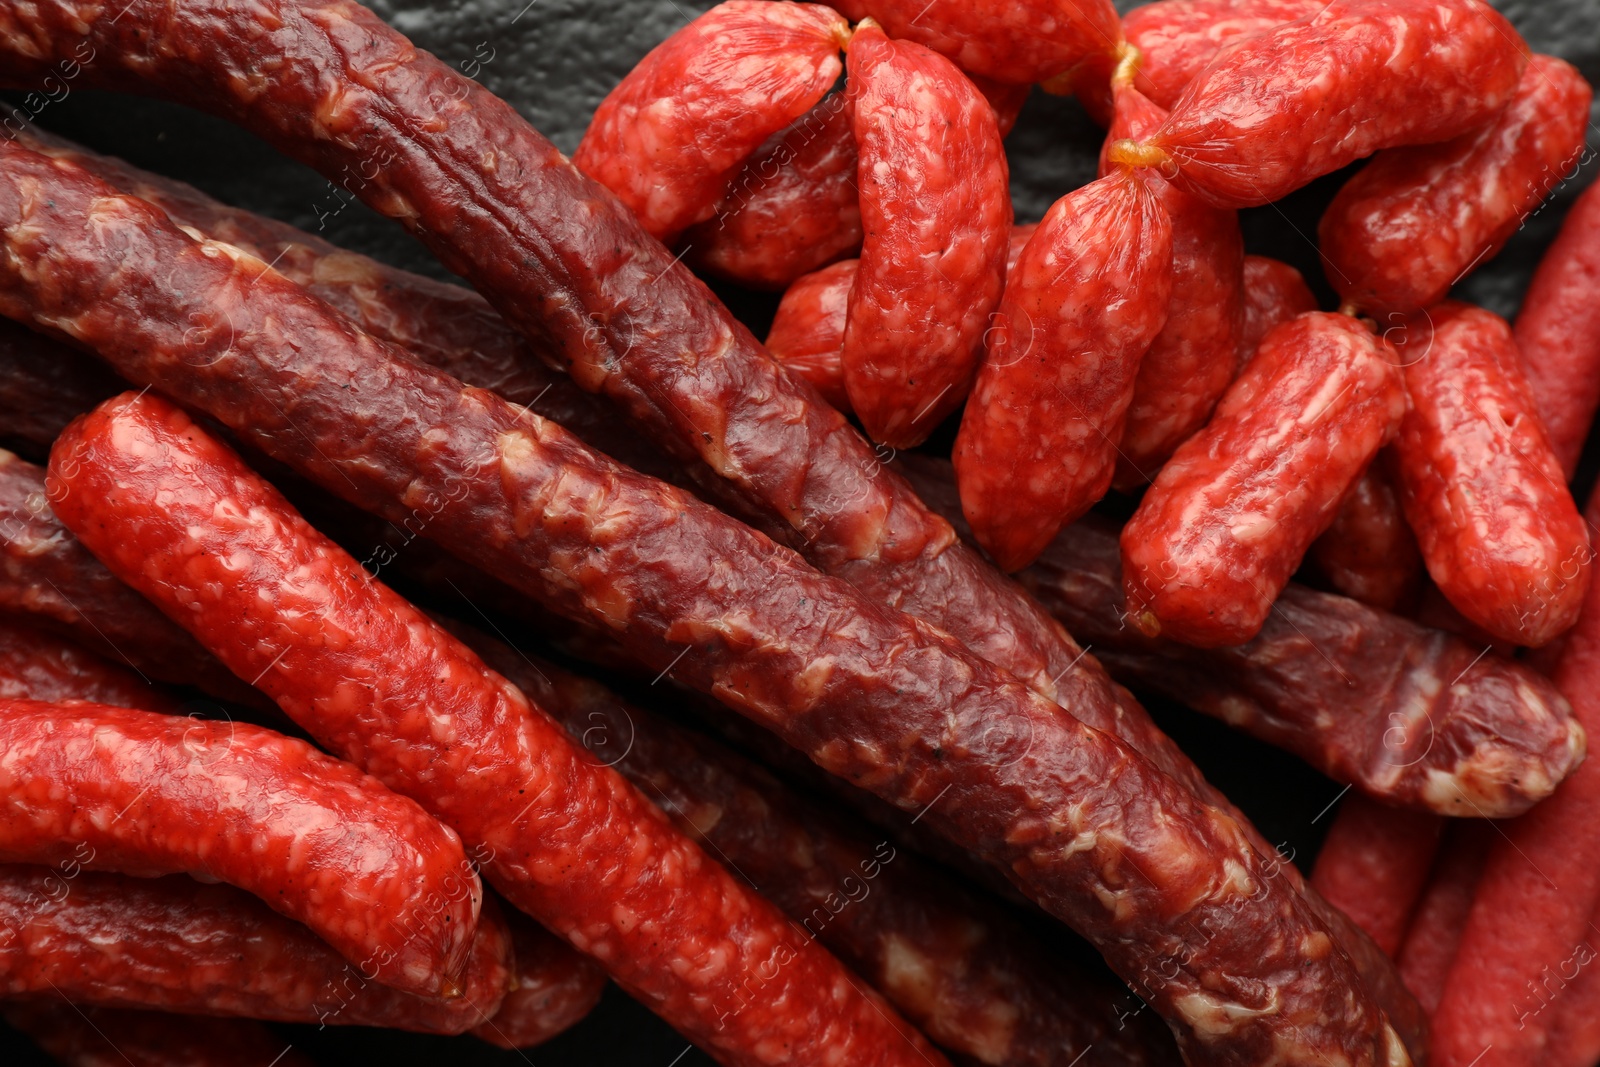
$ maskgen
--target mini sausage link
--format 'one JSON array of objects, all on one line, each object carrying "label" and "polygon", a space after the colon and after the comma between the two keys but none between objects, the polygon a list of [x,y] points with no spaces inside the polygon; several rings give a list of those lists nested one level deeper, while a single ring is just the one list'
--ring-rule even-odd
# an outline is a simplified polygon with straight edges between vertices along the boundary
[{"label": "mini sausage link", "polygon": [[816,4],[725,0],[654,48],[602,101],[571,160],[576,167],[613,191],[639,218],[651,235],[667,241],[693,224],[710,218],[745,158],[820,102],[843,70],[838,52],[849,38],[849,24],[830,8]]},{"label": "mini sausage link", "polygon": [[1414,909],[1424,891],[1443,828],[1443,820],[1430,813],[1400,811],[1355,794],[1344,799],[1318,853],[1311,881],[1324,898],[1347,913],[1391,956],[1397,955]]},{"label": "mini sausage link", "polygon": [[956,440],[954,460],[964,513],[978,541],[1005,571],[1014,571],[1030,563],[1063,526],[1085,512],[1109,488],[1140,361],[1166,320],[1172,282],[1172,229],[1170,220],[1142,175],[1120,170],[1058,200],[1022,251],[986,340],[985,357]]},{"label": "mini sausage link", "polygon": [[916,446],[966,399],[982,351],[984,334],[1002,292],[1007,241],[1013,220],[1006,160],[993,110],[966,77],[945,58],[914,43],[890,40],[875,23],[858,26],[848,53],[849,86],[859,153],[858,184],[865,237],[849,301],[842,359],[850,405],[871,438],[900,449]]},{"label": "mini sausage link", "polygon": [[387,791],[378,781],[302,742],[250,724],[190,719],[102,705],[11,700],[0,703],[5,758],[0,767],[0,862],[72,862],[136,874],[188,872],[240,886],[317,932],[366,975],[402,989],[431,994],[452,989],[471,946],[482,891],[456,836],[411,801]]},{"label": "mini sausage link", "polygon": [[1203,648],[1242,643],[1258,634],[1274,602],[1314,539],[1330,524],[1345,493],[1397,428],[1406,401],[1393,350],[1361,323],[1345,316],[1312,312],[1272,331],[1225,395],[1207,427],[1182,445],[1164,468],[1120,536],[1130,624],[1150,635],[1162,634]]},{"label": "mini sausage link", "polygon": [[1306,557],[1327,584],[1341,594],[1383,610],[1409,612],[1417,603],[1424,576],[1423,562],[1416,538],[1407,522],[1392,469],[1392,445],[1381,452],[1343,498],[1332,524],[1313,544]]},{"label": "mini sausage link", "polygon": [[[85,354],[72,352],[59,343],[12,321],[0,321],[0,410],[7,416],[0,428],[0,442],[16,448],[28,444],[41,451],[29,458],[41,458],[52,440],[71,419],[91,408],[94,404],[126,388],[126,384]],[[58,358],[61,351],[70,353],[67,359]],[[79,406],[79,397],[88,401]]]},{"label": "mini sausage link", "polygon": [[[1166,322],[1142,358],[1120,443],[1113,484],[1122,491],[1132,490],[1149,482],[1179,444],[1201,428],[1237,372],[1238,335],[1243,325],[1243,242],[1236,211],[1216,208],[1158,178],[1150,181],[1156,197],[1172,223],[1172,280]],[[1146,137],[1163,123],[1168,112],[1131,87],[1117,89],[1115,112],[1107,140]]]},{"label": "mini sausage link", "polygon": [[1240,334],[1239,367],[1243,367],[1255,353],[1261,341],[1271,330],[1303,313],[1318,310],[1318,302],[1298,270],[1286,263],[1267,257],[1246,254],[1243,264],[1244,319]]},{"label": "mini sausage link", "polygon": [[1026,84],[1047,81],[1067,73],[1087,59],[1114,55],[1123,38],[1118,17],[1110,0],[1014,0],[998,5],[977,0],[954,0],[931,6],[912,0],[844,0],[837,8],[854,23],[870,17],[882,25],[889,36],[916,42],[951,59],[963,70],[1002,82]]},{"label": "mini sausage link", "polygon": [[844,386],[843,347],[849,299],[859,269],[859,261],[851,258],[801,277],[788,287],[778,306],[766,343],[774,358],[795,374],[811,382],[826,399],[842,412],[850,411],[849,397]]},{"label": "mini sausage link", "polygon": [[1467,272],[1496,255],[1527,217],[1564,179],[1584,149],[1593,92],[1584,77],[1571,65],[1555,57],[1535,55],[1529,63],[1508,106],[1483,127],[1446,142],[1384,150],[1343,187],[1323,215],[1318,231],[1327,277],[1346,302],[1390,325],[1399,325],[1403,317],[1439,302]]},{"label": "mini sausage link", "polygon": [[807,803],[770,775],[723,746],[619,698],[597,683],[571,675],[462,626],[445,625],[561,721],[573,736],[640,786],[686,834],[707,843],[715,855],[758,885],[783,910],[872,984],[935,1041],[953,1053],[999,1067],[1043,1067],[1090,1052],[1129,1065],[1174,1062],[1177,1052],[1164,1030],[1125,1024],[1118,990],[1077,973],[1071,962],[1038,950],[1034,937],[1020,924],[919,858],[846,828],[834,814]]},{"label": "mini sausage link", "polygon": [[175,713],[181,706],[175,697],[132,672],[94,655],[75,644],[0,618],[0,699],[25,699],[53,702],[76,700],[151,711]]},{"label": "mini sausage link", "polygon": [[1147,143],[1153,159],[1167,158],[1176,167],[1179,183],[1220,206],[1249,207],[1273,202],[1314,179],[1384,148],[1443,141],[1466,133],[1492,120],[1511,100],[1528,59],[1528,49],[1506,18],[1480,0],[1332,0],[1314,18],[1282,24],[1240,41],[1193,79],[1161,129]]},{"label": "mini sausage link", "polygon": [[779,1062],[808,1063],[825,1054],[867,1064],[908,1064],[937,1054],[852,980],[839,964],[674,829],[621,777],[574,748],[559,726],[478,658],[305,523],[278,493],[177,409],[151,396],[124,395],[71,426],[51,454],[55,509],[126,579],[138,585],[236,671],[260,675],[259,685],[319,741],[374,771],[465,833],[496,886],[512,903],[553,928],[676,1025],[732,1063],[756,1063],[780,1051]]},{"label": "mini sausage link", "polygon": [[1399,346],[1409,403],[1394,449],[1402,503],[1434,583],[1457,610],[1498,639],[1535,648],[1548,643],[1576,622],[1590,581],[1590,537],[1547,440],[1522,371],[1510,326],[1489,311],[1447,301],[1410,320]]},{"label": "mini sausage link", "polygon": [[306,927],[277,913],[257,898],[229,885],[206,885],[184,876],[145,878],[81,870],[67,862],[53,867],[0,864],[0,997],[75,1003],[325,1025],[376,1026],[439,1034],[460,1034],[496,1012],[511,980],[511,940],[492,899],[485,902],[456,997],[419,996],[373,981]]},{"label": "mini sausage link", "polygon": [[473,1028],[473,1035],[497,1047],[508,1049],[530,1049],[546,1042],[584,1019],[596,1007],[608,984],[605,972],[583,955],[515,909],[506,916],[514,961],[510,977],[511,988],[490,1017]]},{"label": "mini sausage link", "polygon": [[1404,981],[1430,1016],[1438,1009],[1446,978],[1454,962],[1482,872],[1499,833],[1488,820],[1454,820],[1446,827],[1444,840],[1431,873],[1430,882],[1417,905],[1398,957]]},{"label": "mini sausage link", "polygon": [[[1124,622],[1120,553],[1115,525],[1092,514],[1067,528],[1018,579],[1053,614],[1092,645],[1119,682],[1185,704],[1297,755],[1335,780],[1348,782],[1388,804],[1445,815],[1514,816],[1548,795],[1584,758],[1585,736],[1565,698],[1543,675],[1510,658],[1484,653],[1484,647],[1346,599],[1290,583],[1258,635],[1246,644],[1206,650],[1142,634]],[[922,457],[905,457],[899,462],[924,497],[947,513],[960,515],[947,466]]]},{"label": "mini sausage link", "polygon": [[9,1003],[0,1008],[0,1018],[26,1035],[62,1067],[314,1067],[313,1063],[267,1027],[255,1021],[172,1015],[157,1012],[88,1008],[59,1003]]},{"label": "mini sausage link", "polygon": [[[1057,626],[952,538],[907,566],[861,566],[816,547],[816,557],[875,595],[893,594],[952,621],[972,647],[1010,662],[1066,706],[1116,733],[1079,728],[951,639],[877,607],[694,500],[606,463],[556,428],[365,340],[255,262],[222,247],[195,243],[156,214],[59,163],[42,168],[24,150],[0,145],[0,165],[12,180],[48,184],[56,210],[47,247],[7,229],[7,249],[30,273],[3,273],[7,311],[31,320],[42,313],[72,324],[75,335],[136,379],[151,378],[329,487],[401,523],[415,519],[419,486],[440,506],[425,529],[435,539],[570,617],[606,623],[597,606],[623,596],[625,605],[687,603],[702,621],[679,629],[654,611],[633,612],[624,634],[632,653],[784,730],[789,742],[909,808],[925,805],[942,774],[1016,812],[1035,805],[1000,793],[1039,788],[1038,776],[998,783],[973,774],[982,761],[933,762],[916,745],[907,748],[934,777],[881,776],[881,763],[863,751],[830,747],[835,730],[876,732],[883,744],[900,751],[902,730],[945,731],[958,704],[957,733],[1006,723],[1072,735],[1038,750],[1054,760],[1107,759],[1083,777],[1045,776],[1051,790],[1090,780],[1101,790],[1112,765],[1146,771],[1113,736],[1124,736],[1184,780],[1182,788],[1153,773],[1137,792],[1183,806],[1192,788],[1225,805],[1135,704],[1115,702],[1114,689]],[[990,805],[975,801],[924,820],[1014,873],[1135,972],[1143,966],[1132,942],[1103,929],[1103,908],[1074,886],[1079,859],[1017,870],[1008,833],[976,817]],[[1297,1031],[1294,1041],[1360,1046],[1359,1059],[1405,1061],[1341,952],[1273,972],[1322,999],[1315,1031]],[[1295,874],[1247,843],[1240,853],[1223,838],[1207,846],[1265,874],[1266,898],[1251,901],[1312,930],[1333,928],[1409,1034],[1407,998],[1395,999],[1374,947],[1315,896],[1304,896]],[[631,540],[587,522],[539,525],[517,501],[537,486],[557,483],[613,487],[634,539],[663,538],[657,561],[677,560],[679,569],[635,568]],[[303,338],[288,366],[255,350],[256,334],[243,330],[235,338],[252,359],[165,361],[159,352],[196,352],[176,326],[219,302],[242,322],[273,308],[274,334],[290,329]],[[109,271],[98,242],[114,233],[140,239],[166,279],[181,267],[188,281],[159,298]],[[874,680],[898,669],[875,658],[888,647],[918,649],[982,685],[947,690],[945,668],[909,677],[892,693]],[[896,478],[856,469],[897,504],[889,530],[950,528],[943,520],[918,519],[914,496]],[[719,643],[717,625],[758,607],[761,630],[789,635],[785,642]],[[592,561],[596,569],[578,572],[613,591],[588,600],[546,570],[551,559]],[[377,463],[367,441],[349,438],[350,405],[358,402],[386,412]],[[830,605],[884,631],[863,645],[796,616],[841,618]],[[291,434],[262,395],[277,397],[320,444],[315,454],[289,446]],[[1276,1016],[1217,1042],[1225,1056],[1241,1043],[1282,1038]],[[818,699],[794,689],[819,659],[842,671]],[[429,426],[451,426],[460,449],[443,451],[417,437]],[[1260,945],[1222,953],[1253,972],[1263,966]],[[474,476],[489,454],[502,455],[508,481]],[[1196,1005],[1170,999],[1171,982],[1162,981],[1161,1010],[1179,1015]],[[1255,843],[1260,836],[1217,809],[1201,809]],[[696,561],[741,558],[741,569],[705,572]],[[357,394],[340,386],[350,380],[385,384]],[[71,286],[34,286],[44,276],[74,278]],[[667,526],[639,525],[658,513],[678,516]],[[130,314],[112,308],[109,292],[120,291]],[[797,635],[817,644],[808,652],[792,644]],[[1141,910],[1130,917],[1139,924],[1156,917]],[[93,202],[97,225],[82,227]],[[983,621],[1005,617],[1003,632]],[[45,264],[71,264],[60,276]],[[816,709],[797,718],[790,707]]]},{"label": "mini sausage link", "polygon": [[1190,82],[1211,63],[1221,49],[1243,38],[1317,14],[1326,6],[1326,0],[1160,0],[1134,8],[1123,18],[1123,30],[1128,42],[1138,48],[1142,56],[1134,86],[1158,105],[1170,111]]},{"label": "mini sausage link", "polygon": [[1591,186],[1574,202],[1554,243],[1547,249],[1525,295],[1514,325],[1514,334],[1532,394],[1551,445],[1568,479],[1574,474],[1600,400],[1600,302],[1593,299],[1600,272],[1600,186]]}]

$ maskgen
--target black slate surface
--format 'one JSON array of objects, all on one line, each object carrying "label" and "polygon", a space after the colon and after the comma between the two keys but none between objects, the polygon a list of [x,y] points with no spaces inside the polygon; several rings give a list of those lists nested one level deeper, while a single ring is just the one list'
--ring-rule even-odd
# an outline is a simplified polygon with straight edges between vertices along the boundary
[{"label": "black slate surface", "polygon": [[[564,150],[573,150],[596,104],[646,51],[712,3],[700,0],[472,0],[460,3],[382,0],[375,10],[423,47],[475,74]],[[357,204],[339,207],[325,180],[226,123],[160,102],[77,91],[37,116],[41,125],[154,170],[184,179],[225,200],[295,223],[346,246],[425,273],[447,276],[431,255],[399,228]],[[278,1027],[285,1040],[323,1064],[622,1065],[629,1067],[706,1067],[714,1062],[614,988],[595,1012],[567,1035],[529,1053],[501,1052],[470,1038],[446,1039],[355,1029]],[[1182,709],[1158,705],[1155,714],[1221,787],[1255,819],[1271,840],[1284,842],[1303,865],[1314,853],[1341,788],[1294,759]],[[1057,197],[1092,178],[1100,133],[1073,102],[1034,92],[1008,142],[1018,220],[1037,220]],[[1501,254],[1462,282],[1457,294],[1511,317],[1543,248],[1551,241],[1569,204],[1600,166],[1592,160],[1537,213]],[[1331,308],[1334,298],[1320,275],[1313,239],[1319,214],[1343,178],[1331,175],[1277,204],[1244,213],[1248,249],[1298,265]],[[1534,49],[1573,61],[1592,82],[1600,82],[1600,0],[1497,0]],[[725,297],[759,334],[765,331],[775,298],[722,288]],[[25,1040],[0,1026],[0,1064],[30,1065],[50,1062]],[[1593,446],[1578,481],[1585,492],[1597,465]]]}]

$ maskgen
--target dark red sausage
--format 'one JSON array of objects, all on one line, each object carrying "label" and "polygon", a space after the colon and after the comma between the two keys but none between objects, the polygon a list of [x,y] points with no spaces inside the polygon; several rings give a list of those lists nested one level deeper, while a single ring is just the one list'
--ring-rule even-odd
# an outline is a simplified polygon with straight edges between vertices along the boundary
[{"label": "dark red sausage", "polygon": [[893,37],[914,41],[950,58],[965,71],[1003,82],[1027,84],[1046,81],[1071,70],[1086,59],[1114,54],[1122,38],[1118,17],[1110,0],[1022,0],[996,5],[974,0],[950,0],[931,6],[920,0],[844,0],[837,8],[854,22],[871,16]]},{"label": "dark red sausage", "polygon": [[[1018,579],[1060,620],[1091,643],[1120,682],[1176,700],[1294,753],[1322,771],[1390,804],[1446,815],[1515,816],[1549,794],[1584,756],[1584,737],[1566,700],[1546,678],[1511,659],[1484,653],[1484,647],[1342,598],[1289,584],[1257,637],[1245,644],[1209,650],[1144,636],[1124,622],[1120,553],[1115,525],[1091,515],[1067,528]],[[905,457],[901,462],[925,498],[958,514],[948,467],[919,457]]]},{"label": "dark red sausage", "polygon": [[1530,61],[1508,106],[1486,125],[1448,142],[1391,149],[1380,153],[1340,190],[1319,223],[1319,242],[1328,279],[1345,301],[1390,325],[1399,325],[1402,317],[1437,303],[1471,270],[1496,255],[1532,211],[1562,182],[1584,149],[1593,92],[1577,69],[1555,57],[1536,55]]},{"label": "dark red sausage", "polygon": [[[6,416],[0,427],[0,442],[18,446],[25,444],[45,450],[68,421],[127,386],[90,357],[65,349],[61,344],[17,323],[4,321],[0,323],[0,409]],[[59,358],[62,351],[67,351],[67,359]]]},{"label": "dark red sausage", "polygon": [[0,619],[0,699],[26,699],[50,702],[78,700],[144,710],[176,713],[180,707],[178,699],[134,673],[100,658],[74,644],[35,629]]},{"label": "dark red sausage", "polygon": [[1487,820],[1456,820],[1449,824],[1428,886],[1417,905],[1398,958],[1405,983],[1431,1017],[1437,1009],[1448,973],[1454,961],[1488,854],[1494,846],[1499,832]]},{"label": "dark red sausage", "polygon": [[187,877],[140,878],[86,871],[65,863],[55,868],[0,864],[0,996],[87,1004],[330,1025],[378,1026],[433,1033],[460,1034],[497,1010],[511,980],[511,941],[492,901],[486,901],[460,983],[459,997],[418,996],[372,981],[304,926],[281,915],[256,898],[229,885],[203,885]]},{"label": "dark red sausage", "polygon": [[1547,249],[1532,280],[1515,321],[1514,334],[1538,412],[1545,427],[1549,441],[1568,478],[1573,474],[1600,400],[1600,302],[1593,297],[1600,282],[1600,187],[1590,186],[1572,206],[1554,243]]},{"label": "dark red sausage", "polygon": [[264,704],[259,694],[230,673],[190,637],[115,578],[62,525],[49,509],[43,470],[0,449],[0,609],[68,635],[113,663],[125,664],[143,676],[179,684],[195,684],[215,696],[255,706]]},{"label": "dark red sausage", "polygon": [[1384,148],[1441,141],[1466,133],[1493,119],[1513,97],[1529,53],[1511,23],[1481,0],[1332,0],[1314,18],[1280,25],[1238,42],[1196,77],[1173,106],[1171,118],[1147,145],[1176,165],[1180,183],[1221,206],[1246,207],[1273,202],[1320,176]]},{"label": "dark red sausage", "polygon": [[1234,42],[1286,23],[1315,15],[1326,6],[1326,0],[1161,0],[1134,8],[1123,18],[1123,29],[1128,42],[1138,48],[1142,54],[1134,86],[1161,107],[1171,109],[1191,80],[1207,67],[1221,50]]},{"label": "dark red sausage", "polygon": [[472,1029],[474,1036],[503,1049],[529,1049],[541,1044],[577,1024],[594,1009],[607,987],[606,973],[586,957],[521,913],[513,910],[507,917],[514,960],[509,991],[491,1016]]},{"label": "dark red sausage", "polygon": [[1029,563],[1064,525],[1084,513],[1109,488],[1141,358],[1166,321],[1172,278],[1172,224],[1142,176],[1120,170],[1056,201],[1021,253],[987,337],[985,356],[955,444],[954,460],[964,513],[977,539],[1004,570],[1013,571]]},{"label": "dark red sausage", "polygon": [[1390,956],[1396,956],[1414,910],[1425,888],[1444,822],[1432,813],[1399,811],[1356,794],[1344,799],[1317,856],[1310,882],[1325,899],[1351,916]]},{"label": "dark red sausage", "polygon": [[1416,605],[1424,575],[1421,553],[1404,513],[1390,460],[1392,449],[1381,452],[1345,495],[1330,526],[1311,546],[1306,559],[1332,589],[1353,599],[1389,611],[1408,611]]},{"label": "dark red sausage", "polygon": [[842,261],[797,279],[785,292],[776,312],[766,343],[774,358],[795,374],[811,382],[826,399],[841,411],[850,411],[850,401],[844,385],[843,346],[849,300],[858,272],[859,260]]},{"label": "dark red sausage", "polygon": [[982,350],[984,334],[1001,294],[1012,215],[1007,164],[993,110],[972,84],[949,60],[919,45],[890,39],[870,21],[857,28],[848,54],[849,86],[859,153],[858,180],[864,235],[860,264],[849,301],[843,351],[844,377],[852,409],[872,438],[899,449],[916,446],[967,398]]},{"label": "dark red sausage", "polygon": [[577,752],[554,722],[466,649],[302,520],[273,489],[169,403],[128,393],[74,424],[51,451],[55,508],[125,579],[135,582],[238,672],[260,675],[259,685],[313,735],[422,801],[484,851],[488,875],[512,903],[550,925],[669,1020],[734,1063],[754,1063],[784,1048],[782,1062],[811,1063],[823,1048],[871,1065],[919,1062],[926,1044],[851,981],[842,967],[666,823],[621,777]]},{"label": "dark red sausage", "polygon": [[[1118,451],[1115,486],[1128,491],[1149,482],[1179,444],[1203,426],[1237,371],[1238,336],[1243,326],[1243,239],[1236,212],[1214,207],[1158,178],[1150,180],[1156,197],[1172,222],[1172,280],[1165,324],[1142,358]],[[1119,89],[1108,140],[1146,137],[1163,123],[1168,113],[1131,87]]]},{"label": "dark red sausage", "polygon": [[1239,363],[1241,367],[1253,356],[1262,339],[1275,327],[1303,313],[1318,310],[1317,301],[1298,270],[1286,263],[1265,256],[1245,255],[1243,263],[1244,318],[1240,334]]},{"label": "dark red sausage", "polygon": [[[790,744],[915,811],[947,784],[969,799],[922,820],[1012,872],[1038,898],[1093,937],[1129,973],[1141,972],[1144,948],[1104,927],[1104,908],[1079,879],[1098,880],[1101,866],[1079,853],[1018,868],[1014,835],[982,814],[1067,803],[1087,781],[1115,819],[1124,796],[1155,796],[1183,811],[1187,792],[1134,758],[1114,735],[1070,722],[952,639],[871,604],[855,588],[819,576],[763,539],[682,494],[609,464],[554,427],[485,393],[470,390],[361,336],[260,265],[179,233],[160,216],[62,164],[46,165],[19,149],[0,147],[0,167],[13,179],[48,184],[55,212],[43,245],[6,226],[8,252],[27,274],[0,271],[0,298],[14,315],[50,314],[126,372],[184,398],[331,489],[400,523],[427,514],[426,534],[563,614],[607,626],[614,610],[627,611],[630,625],[618,632],[633,654],[783,731]],[[1049,675],[1045,665],[1076,647],[1014,588],[984,569],[949,536],[932,567],[892,586],[904,571],[840,568],[864,583],[940,608],[982,651],[1018,664],[1066,705],[1127,737],[1202,791],[1204,782],[1131,702],[1121,705],[1097,668],[1073,673],[1075,654]],[[1415,1033],[1369,943],[1315,897],[1304,897],[1293,871],[1265,860],[1252,832],[1215,808],[1181,819],[1210,842],[1195,855],[1229,854],[1243,867],[1282,875],[1262,879],[1266,897],[1249,902],[1312,932],[1333,927],[1408,1033]],[[1273,971],[1315,994],[1322,1023],[1302,1038],[1373,1048],[1376,1009],[1337,952]],[[1040,748],[1061,772],[995,781],[970,743],[941,747],[942,759],[905,737],[993,732],[998,720],[1016,737],[1039,729],[1055,739]],[[217,352],[224,335],[178,327],[223,308],[238,323],[270,313],[274,335],[298,337],[289,365],[256,347],[260,332],[239,328],[233,351],[252,358],[164,361],[160,352]],[[520,502],[558,483],[577,493],[580,481],[609,503],[598,512],[564,507],[543,524]],[[885,688],[880,679],[901,669],[882,658],[886,649],[917,649],[935,665]],[[127,250],[113,272],[99,241],[140,241],[148,272],[131,275]],[[720,626],[737,616],[783,641],[723,641]],[[1003,612],[1005,628],[955,613],[972,593]],[[1113,765],[1141,780],[1136,791],[1112,798],[1101,791]],[[384,428],[374,439],[350,437],[352,405]],[[911,752],[909,770],[886,775],[875,751]],[[1276,1017],[1221,1043],[1229,1047],[1278,1030]],[[319,448],[292,448],[285,410]],[[1252,972],[1263,966],[1261,945],[1252,943],[1236,957]],[[806,664],[834,664],[819,697]],[[872,751],[832,744],[841,735],[878,738]],[[0,181],[0,219],[14,217],[20,206]],[[1159,908],[1128,912],[1132,923],[1163,922]],[[481,474],[482,458],[501,454],[501,477]],[[157,294],[137,282],[155,273],[167,281]],[[1184,1010],[1164,982],[1163,1012]],[[1023,800],[1042,787],[1065,795],[1047,801]],[[444,441],[422,436],[431,425],[453,428]],[[872,484],[899,486],[897,500],[915,500],[902,484],[884,477]],[[1236,827],[1243,838],[1214,837],[1213,826]],[[842,618],[859,620],[854,637],[837,632]],[[72,286],[34,285],[45,276],[72,279]],[[572,569],[556,578],[549,561],[569,561]],[[1321,944],[1294,936],[1281,945]],[[91,203],[97,224],[83,226]]]},{"label": "dark red sausage", "polygon": [[[1595,937],[1585,937],[1583,949],[1574,949],[1573,955],[1561,965],[1558,972],[1547,972],[1541,976],[1541,986],[1554,1002],[1544,1009],[1555,1015],[1541,1059],[1541,1067],[1590,1067],[1600,1059],[1600,984],[1594,964],[1600,959],[1600,952],[1596,952]],[[1591,927],[1596,921],[1596,915],[1591,915]]]},{"label": "dark red sausage", "polygon": [[843,70],[838,53],[849,37],[849,26],[834,10],[817,4],[724,0],[651,51],[600,104],[571,162],[617,194],[653,235],[666,240],[712,215],[745,158],[820,102]]},{"label": "dark red sausage", "polygon": [[481,634],[450,626],[492,665],[550,711],[596,756],[628,776],[685,831],[755,884],[808,932],[847,962],[939,1045],[977,1061],[1007,1067],[1043,1067],[1086,1054],[1129,1065],[1172,1062],[1177,1054],[1164,1030],[1123,1024],[1122,991],[1079,974],[1072,962],[1042,951],[1025,927],[918,857],[847,827],[832,813],[807,803],[768,773],[703,735],[676,727],[664,718],[619,698],[604,687],[525,656]]},{"label": "dark red sausage", "polygon": [[250,1020],[227,1020],[151,1012],[79,1007],[68,1003],[12,1003],[0,1008],[0,1018],[26,1035],[62,1067],[312,1067],[312,1061],[264,1025]]},{"label": "dark red sausage", "polygon": [[1120,536],[1130,623],[1143,631],[1206,647],[1241,643],[1257,635],[1274,601],[1314,539],[1331,523],[1342,497],[1397,427],[1406,402],[1392,348],[1355,319],[1312,311],[1272,331],[1226,393],[1207,428],[1187,441],[1166,465]]},{"label": "dark red sausage", "polygon": [[1497,638],[1520,645],[1542,646],[1574,625],[1590,581],[1591,550],[1588,532],[1545,435],[1531,394],[1525,382],[1510,325],[1486,310],[1448,301],[1411,320],[1400,346],[1409,404],[1394,449],[1403,506],[1433,580],[1457,610]]},{"label": "dark red sausage", "polygon": [[102,705],[14,700],[0,703],[4,758],[0,765],[0,861],[54,863],[65,860],[136,874],[188,872],[242,887],[317,932],[367,976],[410,991],[435,993],[452,988],[466,961],[482,893],[457,837],[409,800],[391,793],[374,779],[302,742],[250,724],[189,719]]}]

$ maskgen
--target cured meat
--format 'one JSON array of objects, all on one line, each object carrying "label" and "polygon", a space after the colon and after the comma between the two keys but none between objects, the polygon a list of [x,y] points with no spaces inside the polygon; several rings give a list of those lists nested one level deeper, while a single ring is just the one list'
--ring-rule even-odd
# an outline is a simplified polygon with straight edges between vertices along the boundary
[{"label": "cured meat", "polygon": [[1406,520],[1392,468],[1392,449],[1382,451],[1346,494],[1329,528],[1314,542],[1306,557],[1332,589],[1353,599],[1389,611],[1407,611],[1415,606],[1421,590],[1424,566],[1416,538]]},{"label": "cured meat", "polygon": [[1443,827],[1440,819],[1433,814],[1398,811],[1354,794],[1344,800],[1317,857],[1311,881],[1324,898],[1353,917],[1386,953],[1395,956],[1427,881]]},{"label": "cured meat", "polygon": [[7,1004],[0,1008],[0,1018],[24,1033],[62,1067],[313,1067],[309,1060],[265,1026],[252,1021],[203,1018],[150,1012],[92,1008],[86,1011],[72,1004]]},{"label": "cured meat", "polygon": [[0,619],[0,699],[28,699],[49,702],[80,700],[122,707],[171,713],[179,711],[179,700],[134,673],[95,656],[80,647],[33,628]]}]

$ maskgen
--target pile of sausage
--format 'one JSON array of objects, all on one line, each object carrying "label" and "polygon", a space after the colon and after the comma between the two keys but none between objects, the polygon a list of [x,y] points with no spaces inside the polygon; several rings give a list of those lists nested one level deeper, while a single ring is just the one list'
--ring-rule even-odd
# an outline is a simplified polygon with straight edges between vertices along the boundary
[{"label": "pile of sausage", "polygon": [[[1108,1],[725,0],[666,39],[605,98],[570,162],[505,103],[348,0],[0,0],[0,84],[35,93],[51,79],[180,101],[235,121],[410,229],[471,289],[411,275],[17,122],[0,143],[0,437],[0,613],[0,1015],[64,1063],[304,1063],[262,1021],[391,1027],[530,1049],[583,1019],[611,980],[723,1064],[1591,1065],[1600,1057],[1598,770],[1583,759],[1600,719],[1600,591],[1590,592],[1592,525],[1567,488],[1600,398],[1600,193],[1578,200],[1512,323],[1446,296],[1562,184],[1585,148],[1591,88],[1480,0],[1157,0],[1120,19]],[[1196,768],[1125,687],[1173,698],[1291,752],[1349,789],[1309,881]],[[1063,195],[1038,223],[1015,225],[1004,138],[1032,88],[1075,96],[1107,129],[1098,180]],[[1323,216],[1317,242],[1340,308],[1325,312],[1293,267],[1246,254],[1238,216],[1368,156]],[[727,311],[699,275],[784,294],[765,345]],[[507,623],[565,666],[484,633]]]}]

